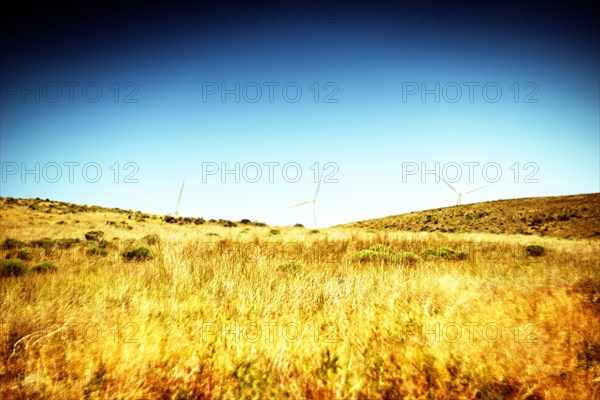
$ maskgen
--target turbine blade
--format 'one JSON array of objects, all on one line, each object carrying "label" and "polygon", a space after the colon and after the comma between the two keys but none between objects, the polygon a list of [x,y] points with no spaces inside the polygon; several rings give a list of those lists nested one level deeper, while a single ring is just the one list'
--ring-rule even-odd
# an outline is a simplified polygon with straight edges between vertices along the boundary
[{"label": "turbine blade", "polygon": [[311,201],[306,201],[301,203],[300,203],[287,207],[286,208],[286,209],[302,206],[304,205],[314,203]]},{"label": "turbine blade", "polygon": [[315,204],[318,210],[322,213],[326,215],[328,215],[328,214],[321,204],[319,202],[315,202]]},{"label": "turbine blade", "polygon": [[438,175],[436,174],[441,181],[447,185],[450,189],[456,193],[458,193],[458,191],[451,185],[443,179]]},{"label": "turbine blade", "polygon": [[484,185],[484,186],[468,191],[462,194],[466,194],[471,193],[484,188],[490,185]]},{"label": "turbine blade", "polygon": [[178,210],[181,200],[184,187],[185,181],[186,180],[183,180],[179,195],[175,212],[175,214],[178,214]]}]

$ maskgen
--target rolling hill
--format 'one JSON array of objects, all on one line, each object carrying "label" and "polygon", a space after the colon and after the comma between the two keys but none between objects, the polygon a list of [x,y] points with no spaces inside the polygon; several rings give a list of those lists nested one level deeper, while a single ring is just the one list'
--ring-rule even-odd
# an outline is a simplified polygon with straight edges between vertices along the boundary
[{"label": "rolling hill", "polygon": [[593,238],[600,239],[600,193],[560,196],[527,198],[493,201],[441,208],[398,215],[346,224],[341,227],[356,227],[374,230],[388,230],[469,233],[521,234],[567,238]]}]

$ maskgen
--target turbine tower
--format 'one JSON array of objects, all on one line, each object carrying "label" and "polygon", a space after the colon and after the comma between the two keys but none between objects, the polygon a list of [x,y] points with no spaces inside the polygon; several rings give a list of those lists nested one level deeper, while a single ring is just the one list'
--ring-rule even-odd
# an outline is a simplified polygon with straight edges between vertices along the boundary
[{"label": "turbine tower", "polygon": [[485,185],[481,187],[465,192],[460,192],[456,190],[453,186],[438,175],[436,174],[437,177],[448,186],[451,190],[457,194],[457,201],[456,205],[461,205],[462,203],[462,197],[467,194],[472,193],[476,191],[484,188],[490,185]]},{"label": "turbine tower", "polygon": [[184,187],[185,181],[186,180],[183,180],[179,194],[179,195],[176,207],[174,214],[175,217],[178,217],[178,211],[180,204]]},{"label": "turbine tower", "polygon": [[303,206],[303,205],[312,204],[313,214],[313,222],[315,230],[317,227],[316,209],[318,205],[317,201],[317,197],[320,189],[321,183],[321,177],[319,177],[319,180],[316,191],[312,199],[313,200],[306,201],[287,207],[287,209],[292,208]]}]

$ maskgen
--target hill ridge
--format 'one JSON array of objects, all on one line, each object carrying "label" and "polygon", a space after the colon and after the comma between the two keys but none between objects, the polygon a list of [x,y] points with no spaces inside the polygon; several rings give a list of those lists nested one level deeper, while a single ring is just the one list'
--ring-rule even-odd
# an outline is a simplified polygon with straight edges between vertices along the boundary
[{"label": "hill ridge", "polygon": [[589,238],[600,239],[600,193],[507,199],[438,208],[343,224],[338,227],[366,228],[374,230],[387,229],[418,232],[418,231],[435,232],[519,234],[568,238]]}]

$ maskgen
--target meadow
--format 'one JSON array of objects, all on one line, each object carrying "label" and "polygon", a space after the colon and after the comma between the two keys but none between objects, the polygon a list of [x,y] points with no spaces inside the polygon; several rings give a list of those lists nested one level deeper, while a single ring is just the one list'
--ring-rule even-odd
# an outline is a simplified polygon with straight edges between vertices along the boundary
[{"label": "meadow", "polygon": [[[301,227],[270,227],[255,223],[174,219],[169,223],[159,216],[36,200],[0,199],[0,257],[5,275],[0,277],[0,399],[123,399],[336,398],[359,399],[587,399],[600,398],[600,241],[596,238],[565,238],[514,234],[423,232],[343,227],[314,230]],[[22,271],[6,265],[19,258],[26,267]]]}]

